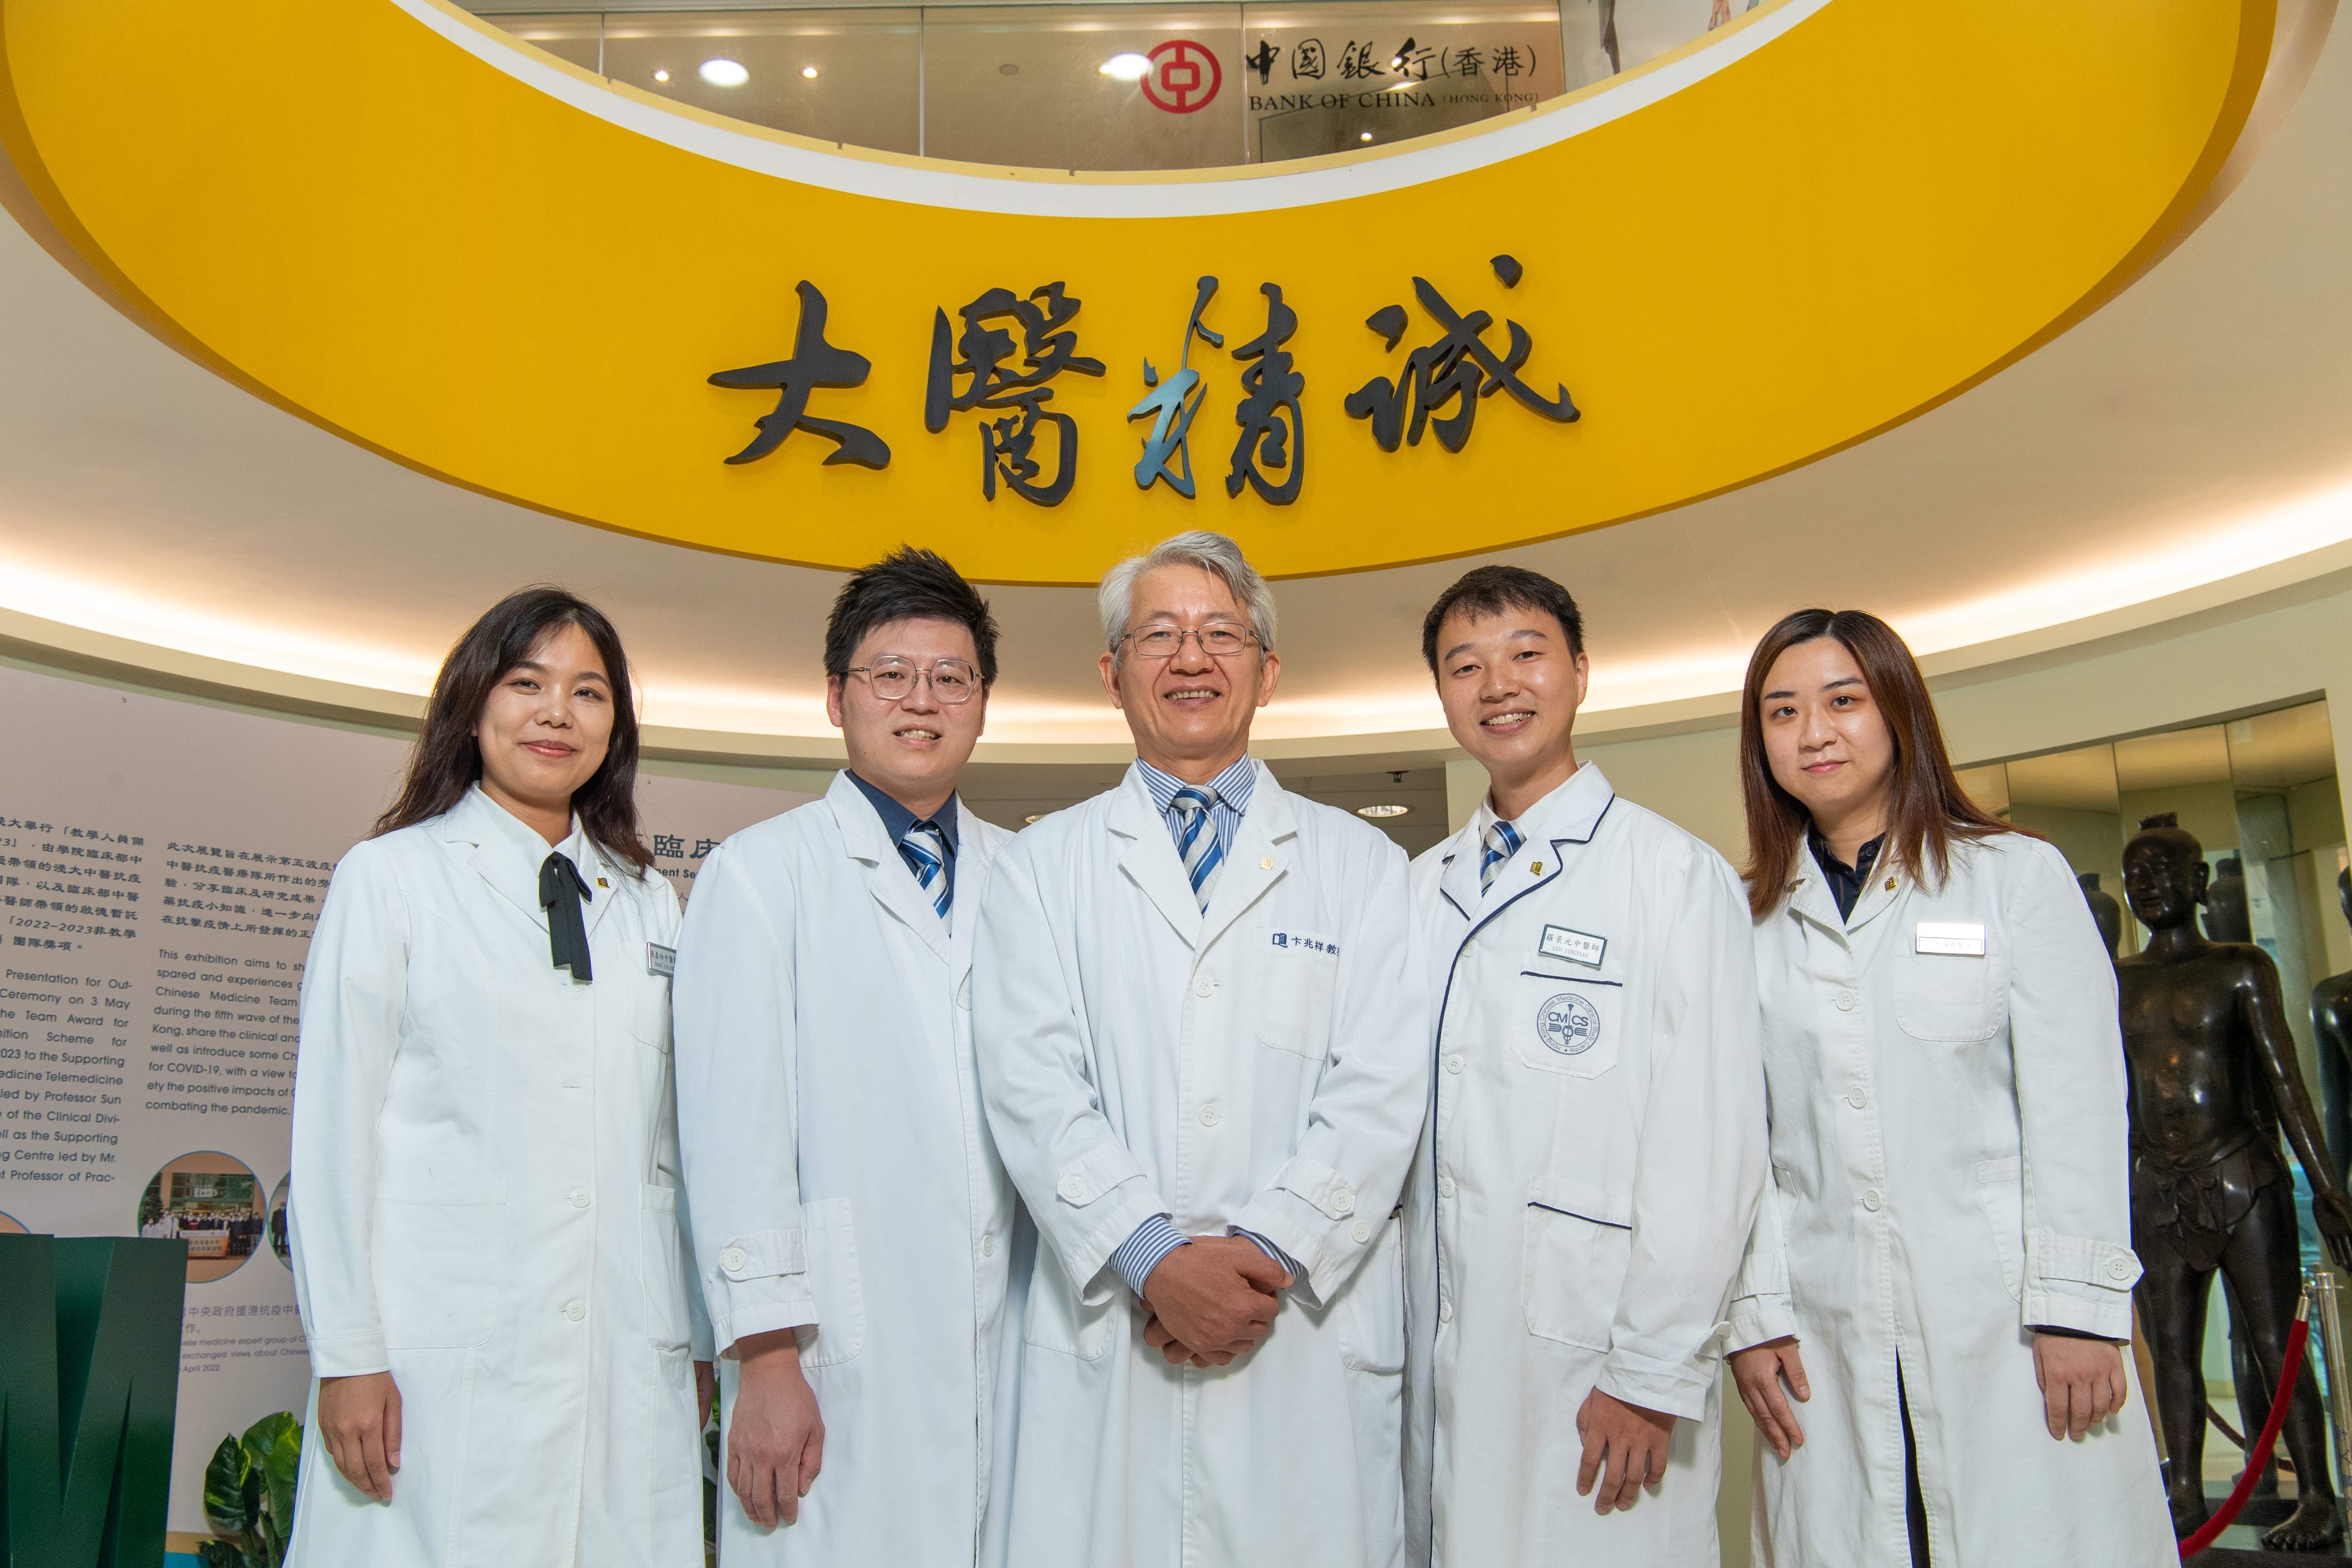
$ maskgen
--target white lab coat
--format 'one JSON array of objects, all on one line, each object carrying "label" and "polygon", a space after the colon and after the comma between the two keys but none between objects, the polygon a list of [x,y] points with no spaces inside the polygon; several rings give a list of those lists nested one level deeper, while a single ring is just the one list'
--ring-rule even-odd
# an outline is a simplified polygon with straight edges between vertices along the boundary
[{"label": "white lab coat", "polygon": [[[1433,1109],[1406,1195],[1409,1344],[1407,1471],[1409,1535],[1415,1563],[1456,1568],[1587,1562],[1620,1568],[1712,1565],[1720,1559],[1715,1513],[1720,1462],[1719,1328],[1766,1174],[1760,1023],[1748,964],[1749,921],[1738,877],[1712,848],[1614,792],[1590,762],[1516,822],[1525,842],[1482,894],[1478,818],[1415,861],[1412,886],[1439,1005]],[[1575,1489],[1583,1448],[1576,1415],[1595,1386],[1630,1404],[1676,1415],[1662,1491],[1603,1517]]]},{"label": "white lab coat", "polygon": [[[1794,1333],[1812,1390],[1810,1403],[1792,1406],[1807,1440],[1784,1464],[1759,1443],[1756,1562],[1779,1566],[1907,1561],[1904,1465],[1896,1370],[1907,1396],[1936,1568],[1998,1568],[2028,1562],[2144,1567],[2176,1558],[2144,1396],[2126,1355],[2133,1403],[2081,1443],[2049,1438],[2032,1352],[2032,1324],[2127,1338],[2139,1264],[2129,1245],[2126,1084],[2113,967],[2065,858],[2044,841],[2008,834],[1955,848],[1948,882],[1934,891],[1882,865],[1844,920],[1808,849],[1787,898],[1755,927],[1771,1116],[1772,1179],[1733,1309],[1733,1349]],[[1981,953],[1918,952],[1923,921],[1981,931]]]},{"label": "white lab coat", "polygon": [[[315,1436],[304,1447],[291,1568],[667,1568],[700,1560],[700,1473],[690,1356],[709,1356],[682,1235],[666,979],[651,949],[675,944],[678,900],[658,873],[636,877],[593,847],[578,826],[563,846],[593,893],[583,910],[594,980],[583,984],[552,965],[538,875],[551,847],[475,787],[447,815],[355,846],[337,867],[309,952],[302,997],[291,1151],[290,1258],[315,1374],[327,1377],[391,1371],[403,1399],[403,1461],[387,1507],[344,1481]],[[316,1384],[305,1426],[316,1432]]]},{"label": "white lab coat", "polygon": [[[969,1568],[981,1555],[987,1500],[1006,1468],[997,1437],[1009,1418],[1001,1382],[1004,1306],[1019,1210],[985,1127],[971,1050],[971,935],[992,862],[1009,835],[959,805],[952,927],[940,919],[866,798],[845,772],[824,798],[737,833],[706,860],[685,921],[676,993],[680,1118],[702,1283],[721,1354],[744,1336],[792,1327],[826,1430],[822,1469],[793,1525],[758,1526],[730,1488],[721,1489],[721,1552],[728,1563],[846,1568]],[[720,1361],[725,1418],[732,1423],[738,1363]]]},{"label": "white lab coat", "polygon": [[[1394,1206],[1426,1097],[1426,1005],[1412,947],[1403,857],[1380,832],[1339,811],[1290,795],[1258,764],[1254,793],[1203,916],[1141,775],[1023,832],[999,858],[979,930],[974,1009],[982,1079],[999,1146],[1038,1224],[1010,1520],[1012,1561],[1024,1568],[1388,1567],[1402,1558],[1398,1435],[1403,1321]],[[1188,1235],[1248,1228],[1283,1248],[1304,1270],[1263,1342],[1222,1370],[1174,1369],[1142,1341],[1142,1315],[1108,1260],[1141,1221],[1163,1211]]]}]

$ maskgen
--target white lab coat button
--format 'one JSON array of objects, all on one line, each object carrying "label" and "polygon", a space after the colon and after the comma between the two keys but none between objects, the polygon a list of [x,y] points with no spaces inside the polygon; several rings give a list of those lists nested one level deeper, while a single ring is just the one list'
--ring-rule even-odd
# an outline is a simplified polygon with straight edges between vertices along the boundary
[{"label": "white lab coat button", "polygon": [[968,976],[961,983],[956,994],[956,1001],[959,1007],[964,1010],[970,1010],[971,1006],[971,982]]},{"label": "white lab coat button", "polygon": [[1369,1243],[1372,1232],[1367,1223],[1359,1220],[1354,1226],[1351,1233],[1355,1241],[1360,1244]]},{"label": "white lab coat button", "polygon": [[585,1307],[582,1301],[576,1300],[567,1303],[563,1309],[564,1315],[568,1320],[577,1322],[585,1317]]},{"label": "white lab coat button", "polygon": [[2132,1278],[2134,1270],[2130,1261],[2118,1258],[2110,1262],[2107,1270],[2111,1278],[2118,1281],[2127,1281]]},{"label": "white lab coat button", "polygon": [[1059,1186],[1061,1196],[1076,1203],[1084,1198],[1087,1189],[1084,1179],[1074,1173],[1064,1178]]},{"label": "white lab coat button", "polygon": [[1454,1315],[1451,1305],[1450,1300],[1442,1300],[1439,1309],[1439,1319],[1442,1323],[1450,1323]]},{"label": "white lab coat button", "polygon": [[1465,956],[1475,956],[1479,950],[1477,940],[1473,938],[1465,942],[1462,951]]},{"label": "white lab coat button", "polygon": [[1852,1011],[1856,1004],[1857,998],[1854,993],[1849,990],[1841,990],[1834,997],[1835,1005],[1842,1011]]},{"label": "white lab coat button", "polygon": [[589,1194],[583,1189],[574,1188],[569,1195],[571,1204],[576,1209],[586,1209],[590,1203]]},{"label": "white lab coat button", "polygon": [[1203,974],[1196,978],[1193,987],[1196,995],[1202,998],[1208,998],[1213,994],[1215,987],[1213,980],[1208,975]]},{"label": "white lab coat button", "polygon": [[1864,1109],[1867,1103],[1867,1097],[1864,1091],[1858,1087],[1849,1091],[1846,1097],[1848,1104],[1857,1110]]},{"label": "white lab coat button", "polygon": [[1447,1055],[1444,1060],[1445,1070],[1449,1073],[1458,1075],[1464,1070],[1465,1058],[1459,1053]]},{"label": "white lab coat button", "polygon": [[1441,1174],[1438,1184],[1441,1195],[1449,1198],[1454,1196],[1457,1189],[1454,1178],[1446,1174]]},{"label": "white lab coat button", "polygon": [[722,1252],[720,1259],[724,1270],[731,1274],[740,1272],[747,1261],[745,1253],[740,1247],[730,1247]]},{"label": "white lab coat button", "polygon": [[1882,1205],[1881,1195],[1874,1189],[1864,1191],[1862,1200],[1863,1205],[1867,1211],[1874,1213],[1879,1211]]},{"label": "white lab coat button", "polygon": [[1331,1194],[1332,1208],[1336,1215],[1343,1217],[1354,1212],[1354,1195],[1350,1188],[1343,1185],[1333,1188]]},{"label": "white lab coat button", "polygon": [[1213,1102],[1203,1105],[1199,1114],[1201,1124],[1206,1127],[1215,1127],[1221,1120],[1221,1112],[1217,1105]]},{"label": "white lab coat button", "polygon": [[982,1257],[992,1257],[994,1247],[992,1233],[982,1237],[980,1246],[980,1251]]}]

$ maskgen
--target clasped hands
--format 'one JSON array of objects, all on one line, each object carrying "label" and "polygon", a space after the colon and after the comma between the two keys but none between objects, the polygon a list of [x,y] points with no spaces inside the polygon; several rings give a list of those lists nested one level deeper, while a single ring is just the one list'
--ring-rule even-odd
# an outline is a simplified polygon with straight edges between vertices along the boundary
[{"label": "clasped hands", "polygon": [[1159,1261],[1144,1282],[1143,1301],[1150,1312],[1145,1327],[1146,1343],[1159,1349],[1171,1365],[1224,1366],[1265,1338],[1280,1306],[1280,1291],[1294,1283],[1290,1273],[1245,1237],[1193,1237],[1190,1244],[1174,1247]]}]

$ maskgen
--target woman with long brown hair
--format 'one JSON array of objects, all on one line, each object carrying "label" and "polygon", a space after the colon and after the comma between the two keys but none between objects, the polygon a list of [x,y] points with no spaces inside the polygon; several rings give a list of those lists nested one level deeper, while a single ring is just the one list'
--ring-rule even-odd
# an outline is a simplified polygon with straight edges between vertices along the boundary
[{"label": "woman with long brown hair", "polygon": [[1916,661],[1897,635],[1874,616],[1813,609],[1786,616],[1755,648],[1743,689],[1740,755],[1770,1119],[1772,1176],[1730,1310],[1733,1380],[1767,1444],[1755,1545],[1762,1563],[2153,1563],[2174,1553],[2149,1426],[2119,1416],[2134,1379],[2125,1351],[2139,1265],[2129,1245],[2125,1082],[2113,968],[2070,868],[2055,847],[1982,810],[1959,787]]},{"label": "woman with long brown hair", "polygon": [[634,795],[639,738],[626,658],[610,621],[562,589],[533,587],[497,604],[460,638],[441,668],[399,798],[336,868],[306,963],[292,1131],[291,1262],[315,1375],[290,1561],[295,1568],[436,1568],[462,1561],[520,1568],[642,1568],[701,1560],[698,1375],[709,1353],[680,1223],[667,981],[679,921],[678,901],[639,841]]}]

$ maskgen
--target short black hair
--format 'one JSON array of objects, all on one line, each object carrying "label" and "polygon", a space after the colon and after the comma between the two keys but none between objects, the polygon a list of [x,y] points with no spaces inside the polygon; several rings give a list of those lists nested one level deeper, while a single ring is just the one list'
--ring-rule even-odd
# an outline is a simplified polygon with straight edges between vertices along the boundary
[{"label": "short black hair", "polygon": [[935,619],[961,625],[971,634],[982,682],[992,685],[996,678],[998,626],[987,603],[943,557],[929,550],[902,546],[878,561],[852,574],[836,597],[828,620],[823,663],[828,678],[845,678],[858,646],[874,627],[909,618]]},{"label": "short black hair", "polygon": [[1457,610],[1476,619],[1497,615],[1509,608],[1535,610],[1550,615],[1563,628],[1571,654],[1582,654],[1582,623],[1580,610],[1566,587],[1542,574],[1517,566],[1484,565],[1468,571],[1444,592],[1429,610],[1423,624],[1423,654],[1433,678],[1438,674],[1438,639],[1444,621]]}]

